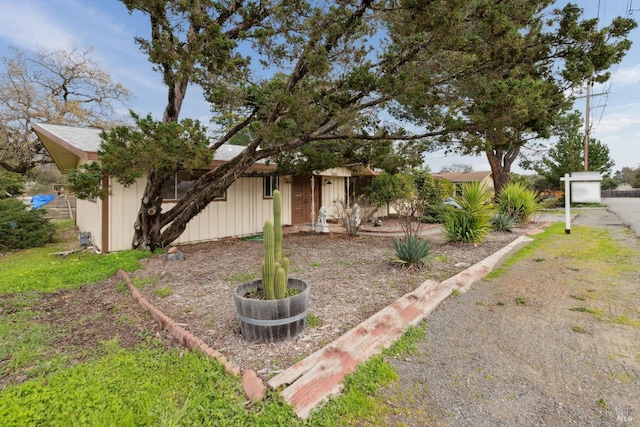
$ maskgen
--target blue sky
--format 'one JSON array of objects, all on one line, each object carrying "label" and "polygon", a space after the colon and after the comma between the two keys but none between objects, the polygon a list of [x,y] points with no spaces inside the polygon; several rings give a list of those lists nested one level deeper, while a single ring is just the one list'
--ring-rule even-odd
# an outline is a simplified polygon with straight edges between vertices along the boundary
[{"label": "blue sky", "polygon": [[[123,4],[116,0],[0,0],[0,53],[5,56],[9,45],[25,50],[68,48],[71,41],[81,48],[92,47],[94,57],[111,76],[130,90],[136,97],[132,102],[133,109],[141,114],[151,113],[157,118],[161,118],[166,96],[159,74],[153,71],[150,64],[134,43],[133,38],[137,35],[148,37],[147,20],[141,15],[129,15]],[[591,116],[592,120],[591,135],[608,145],[617,170],[625,166],[635,168],[640,166],[640,28],[630,34],[634,44],[622,63],[612,69],[614,79],[603,88],[595,87],[593,93],[609,93],[592,98]],[[630,8],[636,20],[640,20],[640,0],[574,0],[585,12],[585,18],[599,17],[604,25],[616,16],[625,16]],[[472,164],[475,170],[490,170],[485,157],[457,157],[437,152],[425,154],[426,162],[433,172],[453,163]],[[191,87],[180,115],[208,122],[209,109],[198,92]],[[574,107],[584,114],[585,106],[584,99],[579,99]],[[558,0],[555,5],[562,6],[568,1]],[[515,172],[523,172],[516,167]]]}]

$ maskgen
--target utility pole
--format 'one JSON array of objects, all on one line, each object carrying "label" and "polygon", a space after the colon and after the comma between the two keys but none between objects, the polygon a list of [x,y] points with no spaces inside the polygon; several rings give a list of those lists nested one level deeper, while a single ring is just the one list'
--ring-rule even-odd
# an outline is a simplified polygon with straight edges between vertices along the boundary
[{"label": "utility pole", "polygon": [[589,152],[590,130],[590,93],[591,79],[587,79],[586,96],[585,122],[585,129],[584,152],[584,170],[588,172],[588,158]]}]

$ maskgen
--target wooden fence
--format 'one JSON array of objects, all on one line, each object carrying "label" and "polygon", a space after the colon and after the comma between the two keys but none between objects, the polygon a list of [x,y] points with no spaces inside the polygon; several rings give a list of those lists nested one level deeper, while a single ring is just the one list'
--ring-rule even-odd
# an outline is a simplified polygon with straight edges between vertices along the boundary
[{"label": "wooden fence", "polygon": [[620,197],[640,197],[640,189],[635,189],[637,190],[616,191],[618,190],[602,190],[601,193],[601,197],[605,198]]}]

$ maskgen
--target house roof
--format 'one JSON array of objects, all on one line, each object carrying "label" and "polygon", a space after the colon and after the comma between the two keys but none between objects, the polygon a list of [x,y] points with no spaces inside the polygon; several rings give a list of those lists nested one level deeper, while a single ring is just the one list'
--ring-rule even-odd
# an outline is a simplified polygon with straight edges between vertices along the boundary
[{"label": "house roof", "polygon": [[[98,151],[102,142],[100,137],[101,129],[77,127],[44,123],[32,123],[32,127],[60,170],[66,172],[75,169],[82,163],[98,159]],[[243,151],[245,147],[226,144],[216,150],[213,161],[214,165],[231,160]],[[252,169],[265,170],[276,170],[275,164],[267,165],[264,159],[256,161]]]},{"label": "house roof", "polygon": [[470,182],[481,182],[492,175],[491,171],[475,171],[473,172],[446,172],[440,173],[433,175],[435,176],[449,180],[453,183]]},{"label": "house roof", "polygon": [[95,128],[84,128],[50,124],[38,123],[32,123],[31,126],[38,136],[60,170],[64,172],[77,168],[80,163],[97,159],[97,152],[99,148],[101,140],[99,135],[102,130]]}]

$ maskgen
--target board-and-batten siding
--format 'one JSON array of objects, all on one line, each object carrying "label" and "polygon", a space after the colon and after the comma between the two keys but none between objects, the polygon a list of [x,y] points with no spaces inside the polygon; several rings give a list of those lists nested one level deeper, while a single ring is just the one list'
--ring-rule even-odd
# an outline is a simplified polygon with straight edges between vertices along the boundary
[{"label": "board-and-batten siding", "polygon": [[[191,220],[182,234],[174,243],[189,243],[219,239],[225,237],[244,236],[262,232],[265,219],[273,219],[273,200],[263,198],[263,178],[240,178],[228,188],[226,200],[212,202],[198,215]],[[140,180],[128,188],[112,182],[112,194],[109,200],[110,225],[109,230],[109,251],[117,251],[131,248],[131,243],[133,236],[133,228],[137,215],[141,198],[144,192],[144,181]],[[282,205],[282,224],[291,224],[290,185],[281,181]],[[99,247],[103,247],[102,242],[98,243],[102,222],[99,218],[99,200],[97,215],[83,226],[78,217],[78,224],[82,230],[91,231],[94,243]],[[162,204],[163,210],[171,209],[175,204],[168,202]]]},{"label": "board-and-batten siding", "polygon": [[[272,199],[263,199],[263,183],[262,178],[240,178],[231,185],[227,191],[226,201],[212,201],[205,210],[191,220],[187,227],[176,243],[194,242],[234,236],[244,236],[262,232],[265,219],[273,219],[273,204]],[[284,225],[291,224],[290,185],[281,182],[282,204],[282,221]],[[168,203],[164,205],[168,210],[173,205]]]},{"label": "board-and-batten siding", "polygon": [[92,201],[77,199],[76,204],[76,224],[79,229],[84,232],[91,232],[91,242],[99,248],[103,248],[101,228],[102,222],[102,201],[99,199]]}]

